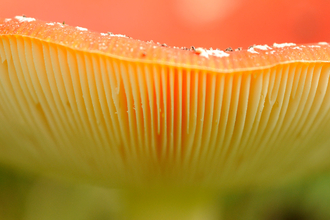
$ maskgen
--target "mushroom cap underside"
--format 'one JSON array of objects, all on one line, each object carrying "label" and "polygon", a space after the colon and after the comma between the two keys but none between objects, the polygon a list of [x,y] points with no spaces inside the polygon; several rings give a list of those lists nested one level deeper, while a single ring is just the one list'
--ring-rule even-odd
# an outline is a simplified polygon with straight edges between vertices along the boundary
[{"label": "mushroom cap underside", "polygon": [[327,43],[303,45],[288,44],[256,45],[245,50],[229,51],[167,47],[156,43],[139,41],[120,35],[94,33],[82,28],[55,23],[48,23],[25,17],[16,17],[12,19],[0,19],[0,125],[0,161],[15,166],[40,172],[86,180],[109,186],[144,186],[152,184],[197,185],[220,187],[269,184],[289,177],[303,175],[329,166],[330,142],[330,90],[328,86],[330,70],[329,58],[330,48]]}]

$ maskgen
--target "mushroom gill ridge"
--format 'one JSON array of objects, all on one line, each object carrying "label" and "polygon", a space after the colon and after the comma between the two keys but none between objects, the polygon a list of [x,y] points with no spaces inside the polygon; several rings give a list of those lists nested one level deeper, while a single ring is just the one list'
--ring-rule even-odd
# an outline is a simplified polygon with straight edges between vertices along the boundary
[{"label": "mushroom gill ridge", "polygon": [[[124,184],[128,185],[163,184],[229,186],[271,183],[278,179],[303,174],[328,165],[330,120],[329,55],[329,45],[324,43],[305,45],[275,44],[269,48],[257,45],[246,50],[230,52],[200,49],[188,51],[176,48],[164,48],[159,44],[143,42],[120,36],[113,35],[96,37],[96,33],[64,25],[16,18],[8,21],[0,20],[0,161],[26,169],[89,180],[100,184],[115,186]],[[92,41],[100,38],[104,41]]]}]

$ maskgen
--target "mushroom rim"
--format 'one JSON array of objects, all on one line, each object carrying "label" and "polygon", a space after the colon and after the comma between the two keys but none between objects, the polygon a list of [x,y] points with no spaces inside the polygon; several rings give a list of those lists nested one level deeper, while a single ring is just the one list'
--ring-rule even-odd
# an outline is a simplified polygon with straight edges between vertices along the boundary
[{"label": "mushroom rim", "polygon": [[[24,40],[34,40],[44,43],[63,47],[66,49],[70,49],[74,51],[96,55],[100,55],[106,57],[123,61],[139,64],[166,66],[170,68],[187,69],[194,71],[206,72],[216,74],[232,74],[248,72],[274,68],[275,67],[288,64],[325,64],[330,63],[330,60],[321,60],[323,59],[315,60],[306,60],[302,59],[283,61],[277,61],[270,65],[265,65],[263,64],[259,66],[239,68],[240,67],[228,68],[222,68],[208,67],[204,65],[195,65],[191,63],[187,64],[181,61],[177,62],[173,61],[164,61],[157,59],[152,60],[150,59],[132,58],[122,55],[117,55],[113,53],[93,49],[93,50],[81,48],[77,48],[66,44],[42,39],[38,37],[34,37],[25,35],[15,34],[0,34],[0,39],[4,37],[8,37],[21,38]],[[307,45],[315,45],[313,43]]]}]

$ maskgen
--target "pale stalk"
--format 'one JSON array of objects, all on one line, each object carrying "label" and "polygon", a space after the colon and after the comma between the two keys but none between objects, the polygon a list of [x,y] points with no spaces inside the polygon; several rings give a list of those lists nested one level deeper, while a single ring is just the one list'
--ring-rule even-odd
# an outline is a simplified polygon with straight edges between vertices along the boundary
[{"label": "pale stalk", "polygon": [[220,220],[221,208],[217,193],[204,190],[182,189],[144,189],[146,190],[130,191],[127,194],[127,211],[124,215],[124,219],[145,220],[187,220]]}]

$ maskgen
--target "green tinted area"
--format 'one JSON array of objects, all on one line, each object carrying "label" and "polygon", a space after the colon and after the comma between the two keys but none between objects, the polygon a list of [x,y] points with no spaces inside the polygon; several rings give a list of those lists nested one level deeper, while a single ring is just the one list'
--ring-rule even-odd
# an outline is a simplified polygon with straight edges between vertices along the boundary
[{"label": "green tinted area", "polygon": [[[122,211],[125,205],[125,194],[118,190],[113,190],[90,186],[82,185],[74,185],[35,176],[30,176],[25,173],[18,172],[7,167],[0,167],[0,219],[13,220],[27,220],[44,219],[53,220],[57,219],[70,220],[90,220],[121,219]],[[232,220],[299,220],[323,220],[330,219],[330,172],[313,176],[309,179],[302,180],[294,183],[288,186],[261,190],[248,190],[243,192],[226,194],[222,202],[222,209],[223,219]]]}]

